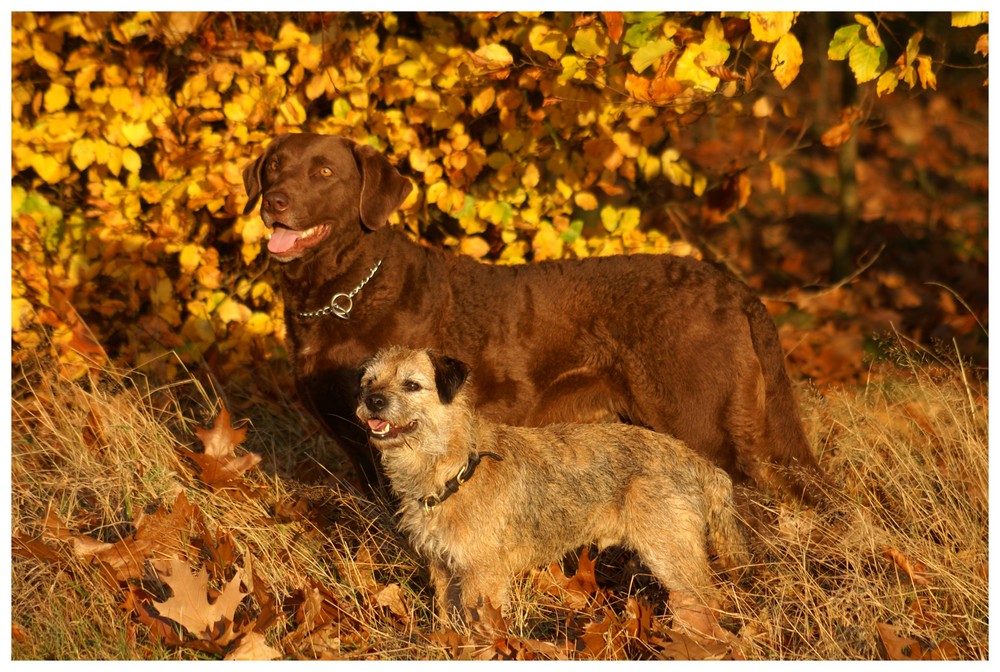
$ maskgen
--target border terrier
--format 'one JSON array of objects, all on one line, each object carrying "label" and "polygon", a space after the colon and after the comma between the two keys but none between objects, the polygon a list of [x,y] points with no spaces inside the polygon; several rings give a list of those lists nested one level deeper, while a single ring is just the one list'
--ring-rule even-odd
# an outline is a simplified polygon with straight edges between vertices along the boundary
[{"label": "border terrier", "polygon": [[468,611],[486,602],[503,609],[508,605],[508,584],[513,575],[562,558],[566,553],[595,542],[600,547],[615,545],[633,550],[667,590],[675,622],[714,637],[722,633],[711,612],[719,604],[711,576],[707,540],[726,567],[733,570],[748,563],[744,527],[737,521],[732,502],[732,484],[725,472],[701,458],[680,441],[663,434],[624,424],[558,424],[533,429],[492,423],[474,412],[466,382],[470,369],[465,363],[430,350],[413,350],[395,346],[380,351],[363,364],[357,416],[367,429],[400,504],[398,525],[428,562],[441,619],[464,621]]}]

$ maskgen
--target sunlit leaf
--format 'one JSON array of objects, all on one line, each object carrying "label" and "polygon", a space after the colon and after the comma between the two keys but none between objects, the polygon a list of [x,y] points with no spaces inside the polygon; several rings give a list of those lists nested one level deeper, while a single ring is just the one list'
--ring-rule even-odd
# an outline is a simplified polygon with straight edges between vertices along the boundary
[{"label": "sunlit leaf", "polygon": [[797,12],[750,12],[749,17],[751,30],[755,39],[764,42],[773,43],[788,34],[797,16]]},{"label": "sunlit leaf", "polygon": [[875,46],[861,39],[851,50],[849,56],[849,64],[858,85],[872,80],[879,76],[885,69],[887,62],[887,52],[883,46]]},{"label": "sunlit leaf", "polygon": [[951,12],[951,25],[955,27],[967,27],[979,25],[988,22],[988,12],[979,11],[981,12]]},{"label": "sunlit leaf", "polygon": [[876,91],[878,96],[891,93],[896,89],[899,81],[899,74],[894,70],[888,70],[879,77],[876,87]]},{"label": "sunlit leaf", "polygon": [[803,61],[802,49],[795,35],[791,33],[787,33],[778,40],[772,53],[771,68],[776,80],[783,88],[787,88],[798,75]]},{"label": "sunlit leaf", "polygon": [[61,110],[66,107],[70,99],[69,90],[64,86],[60,84],[52,84],[45,93],[44,98],[44,107],[47,112],[55,112]]},{"label": "sunlit leaf", "polygon": [[675,46],[672,40],[665,38],[661,38],[657,40],[647,43],[635,51],[630,60],[632,67],[637,73],[641,73],[646,69],[658,61],[666,54],[674,50]]},{"label": "sunlit leaf", "polygon": [[852,24],[838,29],[831,40],[828,50],[828,58],[832,60],[842,60],[846,59],[851,51],[861,40],[862,27],[857,24]]},{"label": "sunlit leaf", "polygon": [[923,55],[917,57],[917,70],[921,85],[925,89],[929,88],[933,89],[937,89],[937,79],[935,74],[932,69],[932,62],[929,56]]},{"label": "sunlit leaf", "polygon": [[528,38],[529,43],[534,50],[547,55],[554,60],[558,60],[563,54],[567,48],[568,42],[567,36],[561,31],[553,30],[544,24],[536,24],[529,32]]}]

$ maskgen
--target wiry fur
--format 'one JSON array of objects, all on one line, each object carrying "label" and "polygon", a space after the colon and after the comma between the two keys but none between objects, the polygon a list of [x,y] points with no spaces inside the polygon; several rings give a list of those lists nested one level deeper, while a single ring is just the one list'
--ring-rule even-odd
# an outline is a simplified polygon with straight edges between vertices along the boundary
[{"label": "wiry fur", "polygon": [[[386,438],[371,437],[400,504],[399,523],[418,551],[428,559],[442,616],[477,605],[483,597],[496,606],[506,605],[511,575],[560,558],[566,553],[595,542],[598,546],[620,545],[632,549],[670,591],[672,605],[715,606],[716,596],[709,567],[706,533],[719,557],[732,568],[748,563],[743,528],[734,516],[730,478],[677,440],[665,435],[625,424],[557,424],[536,429],[494,424],[473,412],[464,376],[441,376],[441,369],[461,364],[426,351],[392,347],[380,352],[364,364],[357,414],[362,423],[393,435]],[[474,453],[496,452],[503,461],[483,457],[473,477],[441,504],[428,510],[420,500],[441,492]],[[457,380],[457,389],[440,390],[437,381]]]}]

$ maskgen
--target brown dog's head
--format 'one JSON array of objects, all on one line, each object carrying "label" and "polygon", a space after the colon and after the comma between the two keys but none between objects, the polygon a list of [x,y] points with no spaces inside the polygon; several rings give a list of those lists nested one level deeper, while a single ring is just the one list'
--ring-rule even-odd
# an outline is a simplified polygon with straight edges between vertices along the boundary
[{"label": "brown dog's head", "polygon": [[456,422],[469,415],[469,402],[462,390],[469,375],[469,365],[431,350],[414,350],[395,346],[379,351],[362,365],[360,397],[356,415],[366,427],[373,445],[381,450],[402,445],[410,445],[415,438],[423,450],[433,450],[433,446],[438,440],[450,436]]},{"label": "brown dog's head", "polygon": [[334,227],[362,225],[369,230],[381,228],[413,188],[381,154],[371,147],[341,137],[302,133],[281,135],[270,144],[261,156],[246,166],[243,177],[248,199],[243,215],[249,214],[261,197],[261,218],[273,231],[267,249],[278,261],[289,261],[303,256],[327,239]]}]

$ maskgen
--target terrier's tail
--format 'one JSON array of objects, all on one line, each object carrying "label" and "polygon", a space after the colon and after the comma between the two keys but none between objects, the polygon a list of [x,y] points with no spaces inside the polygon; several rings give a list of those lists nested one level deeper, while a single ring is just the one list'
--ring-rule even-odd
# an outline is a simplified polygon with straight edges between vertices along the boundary
[{"label": "terrier's tail", "polygon": [[732,483],[728,475],[721,469],[714,467],[709,467],[705,485],[708,532],[710,546],[733,578],[737,580],[743,576],[750,566],[750,555],[748,550],[746,526],[738,519],[733,499]]}]

